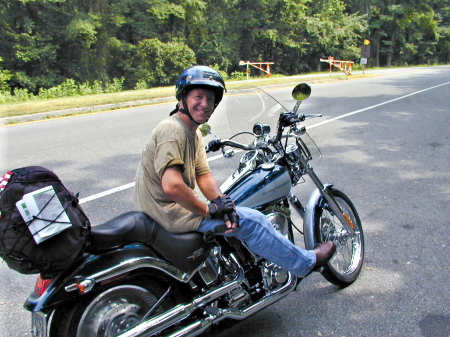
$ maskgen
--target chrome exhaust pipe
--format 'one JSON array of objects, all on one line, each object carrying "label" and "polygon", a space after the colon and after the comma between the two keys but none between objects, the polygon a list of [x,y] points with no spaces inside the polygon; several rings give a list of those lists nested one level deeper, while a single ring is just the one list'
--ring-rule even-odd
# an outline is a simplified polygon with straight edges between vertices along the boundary
[{"label": "chrome exhaust pipe", "polygon": [[161,314],[143,322],[126,332],[117,337],[129,337],[150,336],[160,332],[169,327],[190,316],[192,312],[205,305],[217,298],[221,297],[240,285],[244,279],[244,271],[239,264],[232,253],[230,257],[236,268],[237,272],[234,278],[220,287],[209,291],[196,298],[190,304],[181,304]]},{"label": "chrome exhaust pipe", "polygon": [[289,278],[285,285],[265,297],[256,303],[240,310],[238,309],[217,309],[217,314],[210,314],[207,318],[195,322],[167,336],[168,337],[192,337],[197,336],[205,332],[215,324],[226,318],[229,318],[237,320],[242,320],[261,310],[288,295],[296,286],[297,282],[297,278],[290,273],[289,274]]}]

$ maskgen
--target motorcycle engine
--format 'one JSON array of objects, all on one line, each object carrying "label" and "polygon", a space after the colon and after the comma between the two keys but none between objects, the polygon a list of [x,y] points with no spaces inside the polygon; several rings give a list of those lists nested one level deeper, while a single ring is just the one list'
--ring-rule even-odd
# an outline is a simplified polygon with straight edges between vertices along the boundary
[{"label": "motorcycle engine", "polygon": [[210,255],[199,270],[199,274],[202,279],[207,286],[211,286],[215,283],[218,278],[218,276],[222,273],[222,269],[219,262],[219,257],[221,253],[221,250],[219,246],[215,246],[211,251]]},{"label": "motorcycle engine", "polygon": [[268,219],[272,224],[274,228],[284,236],[287,237],[288,233],[288,219],[290,216],[290,210],[287,208],[279,206],[272,206],[268,208],[267,208],[265,212],[264,213]]},{"label": "motorcycle engine", "polygon": [[304,173],[300,167],[299,162],[300,159],[302,155],[299,147],[295,144],[290,144],[286,149],[286,159],[290,167],[289,173],[290,173],[292,181],[293,181],[293,186],[295,186],[300,180]]},{"label": "motorcycle engine", "polygon": [[[268,290],[271,290],[283,284],[287,281],[288,277],[288,272],[280,267],[270,262],[266,261],[262,267],[262,271],[265,288]],[[266,216],[272,224],[274,228],[284,236],[288,239],[288,220],[290,216],[290,211],[288,208],[280,206],[271,206],[264,212]]]},{"label": "motorcycle engine", "polygon": [[288,277],[288,271],[287,271],[276,265],[267,261],[266,261],[262,267],[263,275],[263,279],[266,290],[272,290],[282,285],[287,281]]}]

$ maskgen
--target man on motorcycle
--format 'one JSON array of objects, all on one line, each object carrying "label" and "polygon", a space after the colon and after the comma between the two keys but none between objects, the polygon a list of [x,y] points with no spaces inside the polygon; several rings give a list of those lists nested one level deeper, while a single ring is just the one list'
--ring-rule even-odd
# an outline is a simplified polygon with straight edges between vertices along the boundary
[{"label": "man on motorcycle", "polygon": [[[314,268],[325,264],[334,254],[336,247],[334,243],[327,242],[313,250],[305,250],[296,246],[274,229],[270,221],[261,212],[245,207],[235,207],[234,202],[221,192],[219,185],[210,171],[201,134],[197,127],[208,120],[222,99],[225,90],[225,84],[220,74],[213,69],[205,66],[194,66],[183,71],[176,82],[176,97],[178,101],[176,109],[154,129],[142,153],[142,158],[136,174],[135,203],[136,209],[147,213],[163,227],[170,232],[179,233],[194,231],[206,232],[225,222],[228,229],[223,235],[235,237],[246,242],[247,246],[255,253],[300,277],[304,277]],[[196,185],[205,197],[210,201],[209,205],[202,201],[195,190]]]}]

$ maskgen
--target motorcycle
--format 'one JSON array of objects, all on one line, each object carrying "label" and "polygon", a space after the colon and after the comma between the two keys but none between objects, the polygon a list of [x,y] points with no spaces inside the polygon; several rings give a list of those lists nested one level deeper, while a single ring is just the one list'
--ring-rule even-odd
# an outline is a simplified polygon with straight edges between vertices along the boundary
[{"label": "motorcycle", "polygon": [[[32,313],[32,336],[92,337],[97,336],[198,336],[224,319],[242,320],[283,298],[295,290],[301,279],[251,252],[244,242],[214,232],[174,234],[167,232],[146,214],[141,212],[128,212],[106,223],[92,228],[89,248],[82,258],[68,269],[51,279],[37,278],[35,289],[23,306]],[[240,131],[228,139],[220,139],[206,125],[202,130],[214,138],[206,150],[222,150],[224,157],[233,157],[236,149],[244,152],[235,171],[221,186],[223,192],[231,197],[237,205],[255,208],[265,214],[276,230],[294,243],[297,233],[303,235],[305,249],[312,249],[328,240],[337,244],[337,251],[331,260],[318,270],[330,282],[341,287],[351,285],[361,272],[364,256],[364,239],[361,221],[351,200],[341,191],[329,184],[322,184],[311,165],[313,157],[306,128],[298,123],[320,115],[306,115],[297,113],[300,103],[311,95],[311,87],[303,83],[294,88],[292,95],[297,102],[293,110],[289,111],[262,89],[239,90],[229,95],[226,110],[241,112],[240,120],[230,119],[231,128],[244,126],[242,113],[251,114],[248,119],[253,125],[253,131]],[[293,187],[302,182],[305,176],[309,176],[316,187],[304,206],[293,192]],[[303,220],[303,231],[292,221],[291,209],[296,210]],[[274,135],[270,136],[273,120],[276,124]]]}]

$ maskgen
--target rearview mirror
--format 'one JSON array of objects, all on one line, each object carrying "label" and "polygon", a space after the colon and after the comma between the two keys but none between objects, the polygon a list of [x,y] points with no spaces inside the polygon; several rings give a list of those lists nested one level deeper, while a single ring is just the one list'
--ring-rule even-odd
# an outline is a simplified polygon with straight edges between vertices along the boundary
[{"label": "rearview mirror", "polygon": [[204,137],[210,134],[211,132],[211,126],[209,124],[205,123],[201,125],[199,129],[200,129],[201,132],[203,137]]},{"label": "rearview mirror", "polygon": [[311,92],[311,88],[308,84],[304,83],[300,83],[294,88],[292,92],[292,96],[295,100],[300,101],[302,101],[306,99],[310,96]]}]

